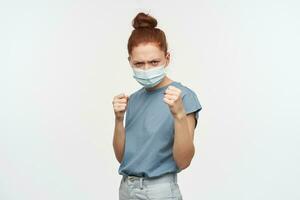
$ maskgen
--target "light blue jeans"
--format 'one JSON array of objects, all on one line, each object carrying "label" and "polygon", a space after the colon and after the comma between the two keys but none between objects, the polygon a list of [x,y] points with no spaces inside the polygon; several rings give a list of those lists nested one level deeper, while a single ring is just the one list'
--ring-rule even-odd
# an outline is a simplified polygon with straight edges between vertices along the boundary
[{"label": "light blue jeans", "polygon": [[122,176],[119,188],[119,200],[182,200],[182,196],[179,187],[177,183],[177,173],[170,173],[154,178],[139,177],[133,176]]}]

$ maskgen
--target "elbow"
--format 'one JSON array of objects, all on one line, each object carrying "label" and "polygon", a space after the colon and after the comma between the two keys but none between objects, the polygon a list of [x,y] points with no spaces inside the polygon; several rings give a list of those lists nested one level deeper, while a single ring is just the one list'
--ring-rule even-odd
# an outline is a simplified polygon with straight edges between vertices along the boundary
[{"label": "elbow", "polygon": [[177,165],[181,170],[185,169],[190,166],[191,163],[195,152],[194,149],[193,150],[189,156],[184,156],[180,158],[178,157],[176,158],[175,156],[175,161]]},{"label": "elbow", "polygon": [[185,162],[177,163],[178,168],[181,170],[185,169],[190,166],[191,162],[189,161],[190,162]]},{"label": "elbow", "polygon": [[116,155],[116,158],[120,165],[122,163],[123,157],[122,155],[118,155],[117,157]]},{"label": "elbow", "polygon": [[182,170],[188,168],[190,166],[192,159],[192,157],[183,159],[181,158],[182,159],[177,159],[175,160],[176,164],[178,167],[179,168]]}]

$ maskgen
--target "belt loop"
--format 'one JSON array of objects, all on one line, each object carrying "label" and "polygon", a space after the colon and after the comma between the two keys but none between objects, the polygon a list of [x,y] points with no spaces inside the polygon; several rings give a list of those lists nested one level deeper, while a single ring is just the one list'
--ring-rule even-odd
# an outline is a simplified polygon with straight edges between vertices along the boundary
[{"label": "belt loop", "polygon": [[177,173],[173,174],[175,175],[175,180],[174,178],[176,184],[177,182]]},{"label": "belt loop", "polygon": [[143,183],[142,185],[143,177],[141,177],[139,178],[140,182],[140,189],[143,189]]}]

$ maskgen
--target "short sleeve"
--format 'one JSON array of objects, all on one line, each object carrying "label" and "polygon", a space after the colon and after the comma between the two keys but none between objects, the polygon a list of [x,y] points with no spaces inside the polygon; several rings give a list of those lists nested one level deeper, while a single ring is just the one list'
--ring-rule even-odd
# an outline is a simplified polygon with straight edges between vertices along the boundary
[{"label": "short sleeve", "polygon": [[198,123],[199,113],[202,109],[202,107],[197,96],[192,90],[188,90],[186,94],[182,96],[184,97],[182,98],[184,106],[187,115],[188,114],[195,112],[196,121],[195,125],[195,129]]}]

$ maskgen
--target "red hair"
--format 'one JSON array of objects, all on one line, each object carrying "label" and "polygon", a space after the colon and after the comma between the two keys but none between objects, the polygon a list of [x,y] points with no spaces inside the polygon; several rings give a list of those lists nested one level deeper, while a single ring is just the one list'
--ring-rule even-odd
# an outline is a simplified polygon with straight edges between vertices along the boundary
[{"label": "red hair", "polygon": [[148,14],[146,14],[142,12],[141,12],[136,15],[132,22],[132,26],[135,28],[132,32],[129,38],[127,46],[129,56],[132,52],[133,48],[137,46],[142,43],[145,43],[152,42],[158,45],[159,48],[167,54],[168,48],[167,42],[165,34],[161,29],[157,28],[156,29],[157,24],[157,20]]}]

